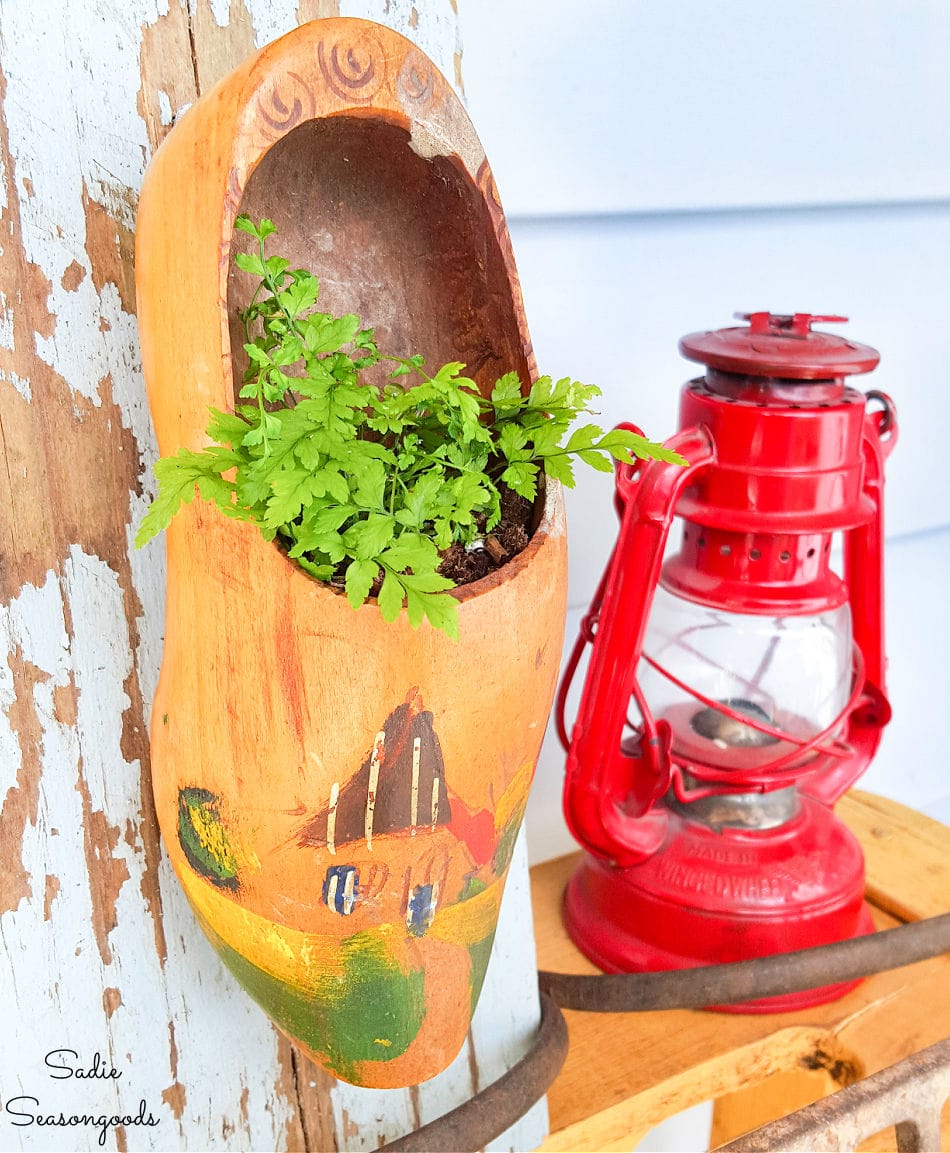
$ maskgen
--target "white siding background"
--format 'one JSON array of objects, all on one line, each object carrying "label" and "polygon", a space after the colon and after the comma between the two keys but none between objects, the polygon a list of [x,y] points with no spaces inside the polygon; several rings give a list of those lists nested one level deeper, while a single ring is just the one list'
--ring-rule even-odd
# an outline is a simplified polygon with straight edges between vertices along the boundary
[{"label": "white siding background", "polygon": [[[602,422],[632,419],[658,440],[674,432],[679,387],[700,370],[677,355],[677,338],[690,331],[728,325],[736,309],[845,314],[851,323],[834,328],[881,351],[881,367],[856,383],[889,391],[900,409],[901,437],[887,471],[887,614],[893,720],[862,786],[950,820],[950,793],[945,754],[950,632],[950,547],[944,389],[950,312],[950,6],[939,1],[803,0],[780,7],[751,0],[586,0],[460,0],[463,72],[470,113],[492,164],[507,212],[540,370],[594,382],[603,388]],[[592,473],[568,497],[570,564],[568,646],[616,535],[610,478]],[[529,848],[535,862],[575,848],[559,811],[564,754],[549,731],[528,813]]]}]

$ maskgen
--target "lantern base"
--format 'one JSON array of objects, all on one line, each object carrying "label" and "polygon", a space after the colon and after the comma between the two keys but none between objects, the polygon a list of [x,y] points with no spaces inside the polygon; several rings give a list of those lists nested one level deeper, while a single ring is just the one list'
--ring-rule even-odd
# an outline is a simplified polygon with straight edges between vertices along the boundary
[{"label": "lantern base", "polygon": [[[586,855],[568,885],[563,913],[569,934],[584,954],[607,973],[678,969],[729,962],[836,942],[874,931],[869,909],[864,901],[864,861],[857,839],[825,806],[803,795],[797,815],[783,826],[763,831],[724,829],[720,832],[671,810],[666,840],[654,855],[634,866],[618,867]],[[840,998],[860,982],[848,981],[732,1005],[707,1007],[727,1012],[762,1013],[800,1009]]]}]

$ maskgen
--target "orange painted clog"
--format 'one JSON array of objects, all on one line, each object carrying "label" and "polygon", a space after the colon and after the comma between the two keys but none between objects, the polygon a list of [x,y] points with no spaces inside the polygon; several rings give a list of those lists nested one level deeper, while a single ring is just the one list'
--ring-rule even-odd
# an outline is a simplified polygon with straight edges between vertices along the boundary
[{"label": "orange painted clog", "polygon": [[[565,601],[565,543],[560,488],[550,483],[528,548],[495,574],[458,590],[460,643],[429,627],[384,622],[374,601],[353,612],[345,598],[309,577],[256,529],[196,500],[167,530],[167,611],[164,655],[153,715],[152,768],[156,805],[167,851],[203,929],[231,971],[281,1028],[336,1077],[379,1089],[417,1083],[445,1069],[464,1041],[488,962],[504,883],[552,699],[560,655]],[[189,110],[158,151],[145,178],[137,230],[137,306],[148,395],[162,455],[204,447],[209,406],[232,411],[244,340],[235,313],[247,303],[242,274],[233,272],[234,222],[240,212],[275,220],[283,253],[322,278],[321,308],[360,314],[387,347],[423,352],[429,363],[462,360],[484,391],[510,369],[533,378],[534,368],[505,221],[484,154],[456,95],[426,57],[405,38],[364,20],[328,19],[306,25],[261,50]]]}]

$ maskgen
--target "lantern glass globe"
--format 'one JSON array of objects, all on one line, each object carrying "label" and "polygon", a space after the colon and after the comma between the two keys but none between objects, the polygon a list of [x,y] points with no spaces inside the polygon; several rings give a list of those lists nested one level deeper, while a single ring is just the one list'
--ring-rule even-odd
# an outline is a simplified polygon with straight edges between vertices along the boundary
[{"label": "lantern glass globe", "polygon": [[[694,763],[720,769],[755,770],[794,751],[798,742],[806,742],[830,726],[848,703],[852,681],[852,631],[849,604],[814,614],[772,616],[731,612],[686,600],[660,586],[656,590],[638,674],[644,697],[654,716],[671,724],[674,755]],[[784,741],[779,733],[796,739]]]}]

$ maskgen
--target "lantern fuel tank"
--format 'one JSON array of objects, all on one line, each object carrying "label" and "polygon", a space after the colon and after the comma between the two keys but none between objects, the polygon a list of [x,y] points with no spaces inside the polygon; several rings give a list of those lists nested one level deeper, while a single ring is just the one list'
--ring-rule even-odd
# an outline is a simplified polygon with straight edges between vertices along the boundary
[{"label": "lantern fuel tank", "polygon": [[[846,381],[879,363],[875,349],[811,327],[843,317],[742,313],[745,325],[684,336],[679,350],[706,370],[681,391],[680,430],[667,444],[688,460],[688,467],[647,461],[616,469],[619,537],[566,670],[558,701],[559,730],[568,752],[564,802],[568,826],[588,852],[568,886],[564,913],[572,938],[591,959],[607,971],[642,971],[712,964],[823,944],[870,932],[861,849],[831,807],[869,765],[891,711],[886,698],[883,605],[883,465],[898,436],[895,406],[883,392],[860,393]],[[740,1005],[743,1011],[794,1009],[834,998],[852,987],[847,983]],[[576,721],[568,738],[563,716],[568,687],[587,643],[593,645]]]}]

